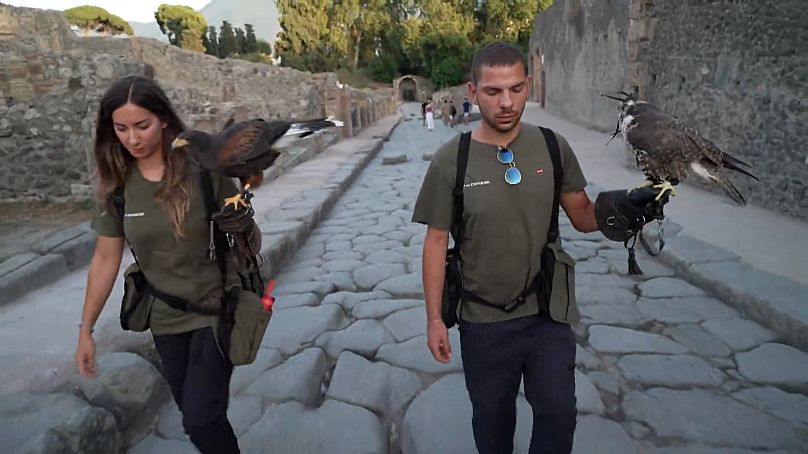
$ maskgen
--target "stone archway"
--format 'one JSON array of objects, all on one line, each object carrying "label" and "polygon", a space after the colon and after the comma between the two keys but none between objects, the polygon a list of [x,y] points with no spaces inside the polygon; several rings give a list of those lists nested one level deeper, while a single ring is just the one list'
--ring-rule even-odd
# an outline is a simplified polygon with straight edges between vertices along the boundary
[{"label": "stone archway", "polygon": [[432,91],[430,83],[422,77],[415,75],[404,75],[394,81],[394,88],[398,102],[423,102],[430,96]]},{"label": "stone archway", "polygon": [[399,82],[399,87],[398,91],[399,99],[405,102],[412,102],[417,101],[418,95],[418,90],[416,81],[410,77],[403,77]]}]

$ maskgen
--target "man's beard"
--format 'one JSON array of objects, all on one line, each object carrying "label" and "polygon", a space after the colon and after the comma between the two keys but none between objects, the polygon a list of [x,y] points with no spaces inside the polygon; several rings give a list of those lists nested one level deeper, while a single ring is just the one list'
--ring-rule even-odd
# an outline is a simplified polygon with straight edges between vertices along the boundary
[{"label": "man's beard", "polygon": [[514,111],[514,116],[513,123],[507,126],[503,126],[496,123],[496,114],[493,118],[489,118],[487,114],[481,111],[481,115],[484,122],[497,131],[502,133],[506,133],[512,130],[520,123],[523,112],[526,105],[524,105],[517,115]]}]

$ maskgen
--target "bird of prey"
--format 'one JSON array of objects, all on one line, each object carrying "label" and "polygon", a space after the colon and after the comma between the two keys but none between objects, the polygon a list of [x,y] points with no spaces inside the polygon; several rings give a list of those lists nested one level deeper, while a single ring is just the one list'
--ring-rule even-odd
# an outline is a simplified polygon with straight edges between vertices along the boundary
[{"label": "bird of prey", "polygon": [[632,94],[621,90],[621,96],[602,95],[608,98],[620,101],[622,104],[617,126],[612,139],[620,132],[635,154],[636,163],[644,172],[648,180],[645,185],[660,189],[658,200],[668,193],[675,195],[674,186],[692,172],[701,177],[714,183],[722,189],[739,205],[745,205],[744,197],[723,173],[724,168],[736,171],[758,180],[747,168],[751,168],[748,164],[724,152],[712,142],[700,136],[696,131],[682,123],[678,118],[664,112],[652,104],[638,100],[638,87],[634,87]]},{"label": "bird of prey", "polygon": [[217,134],[210,134],[197,130],[188,130],[181,133],[172,143],[172,149],[185,149],[191,159],[204,169],[219,174],[239,179],[242,187],[240,193],[233,197],[226,199],[225,206],[232,205],[235,210],[240,206],[246,207],[252,195],[248,190],[259,185],[263,179],[263,171],[274,163],[280,154],[278,150],[301,138],[305,137],[325,128],[343,126],[342,122],[329,118],[306,121],[294,121],[254,119],[236,123],[231,119],[225,126],[224,130]]}]

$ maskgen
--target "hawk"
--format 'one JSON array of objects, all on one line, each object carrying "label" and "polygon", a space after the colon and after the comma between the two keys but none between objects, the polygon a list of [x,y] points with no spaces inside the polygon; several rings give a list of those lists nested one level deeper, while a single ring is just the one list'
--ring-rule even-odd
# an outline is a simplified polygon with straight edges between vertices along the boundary
[{"label": "hawk", "polygon": [[621,92],[622,97],[603,95],[608,98],[620,101],[622,104],[617,126],[611,140],[620,132],[634,153],[638,167],[644,172],[648,180],[645,185],[660,189],[657,201],[667,193],[675,195],[674,186],[687,177],[691,172],[715,184],[722,189],[739,205],[745,205],[745,198],[723,173],[724,169],[736,171],[758,180],[747,168],[751,168],[748,164],[724,152],[712,142],[700,136],[696,131],[682,123],[678,118],[664,112],[652,104],[638,100],[638,87],[634,87],[633,93]]},{"label": "hawk", "polygon": [[172,143],[172,149],[185,149],[191,159],[204,169],[222,175],[239,179],[242,187],[240,193],[233,197],[226,199],[225,206],[232,205],[235,210],[240,206],[246,207],[252,195],[248,189],[259,186],[263,179],[263,171],[272,165],[281,153],[277,149],[287,146],[295,140],[305,137],[325,128],[343,126],[342,122],[329,118],[323,118],[299,122],[279,120],[265,121],[261,119],[254,119],[236,123],[231,119],[220,134],[210,134],[197,130],[183,131]]}]

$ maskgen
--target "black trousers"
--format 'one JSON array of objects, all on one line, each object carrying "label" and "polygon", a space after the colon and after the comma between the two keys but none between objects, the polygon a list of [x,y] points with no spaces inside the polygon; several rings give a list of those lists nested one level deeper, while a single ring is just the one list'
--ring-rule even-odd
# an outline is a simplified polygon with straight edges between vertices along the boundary
[{"label": "black trousers", "polygon": [[529,454],[567,454],[571,452],[577,416],[574,375],[575,361],[575,345],[574,334],[570,326],[539,315],[501,322],[479,323],[460,322],[461,352],[466,383],[473,409],[472,427],[476,446],[480,454],[511,454],[513,450],[516,416],[516,400],[521,382],[524,377],[525,396],[533,410],[533,426]]},{"label": "black trousers", "polygon": [[209,327],[174,335],[157,335],[153,336],[157,350],[162,362],[164,374],[169,384],[173,396],[183,416],[183,427],[194,445],[204,454],[227,454],[240,453],[236,437],[227,417],[230,380],[233,368],[229,360],[222,355],[216,342],[212,328]]}]

